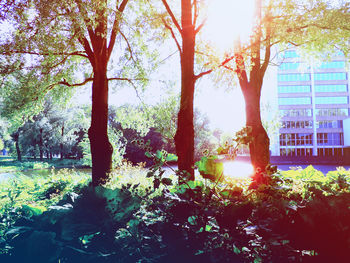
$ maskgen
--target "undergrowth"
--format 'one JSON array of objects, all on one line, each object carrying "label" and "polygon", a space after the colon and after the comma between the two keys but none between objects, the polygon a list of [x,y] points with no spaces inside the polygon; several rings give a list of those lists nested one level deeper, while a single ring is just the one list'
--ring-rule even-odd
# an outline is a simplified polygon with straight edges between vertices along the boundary
[{"label": "undergrowth", "polygon": [[0,185],[1,214],[0,262],[199,262],[255,262],[347,262],[350,245],[350,172],[342,169],[324,175],[312,167],[281,172],[270,169],[271,184],[261,184],[255,189],[249,189],[250,179],[230,179],[220,175],[222,165],[214,166],[215,158],[207,157],[197,164],[202,176],[197,176],[196,181],[184,181],[186,175],[170,168],[164,169],[164,163],[174,158],[164,152],[151,155],[157,163],[148,170],[125,163],[113,173],[108,184],[94,188],[89,187],[89,177],[70,170],[55,172],[48,178],[31,178],[21,177]]}]

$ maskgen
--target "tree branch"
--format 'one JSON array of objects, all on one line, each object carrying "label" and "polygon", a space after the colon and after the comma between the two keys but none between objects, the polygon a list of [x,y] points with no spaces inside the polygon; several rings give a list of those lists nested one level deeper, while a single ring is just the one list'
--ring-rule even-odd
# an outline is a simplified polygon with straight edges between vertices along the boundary
[{"label": "tree branch", "polygon": [[162,18],[163,23],[164,25],[171,33],[172,38],[173,38],[180,53],[182,53],[182,49],[181,46],[176,37],[172,27],[166,22],[164,18]]},{"label": "tree branch", "polygon": [[248,86],[248,80],[246,71],[245,66],[244,59],[241,53],[237,52],[235,52],[235,55],[236,71],[239,81],[240,85],[242,89]]},{"label": "tree branch", "polygon": [[40,56],[47,56],[54,55],[58,56],[62,55],[69,56],[80,56],[86,58],[88,58],[88,56],[84,54],[83,55],[83,51],[78,51],[67,53],[64,52],[60,53],[43,53],[30,51],[20,50],[10,50],[12,51],[2,52],[0,54],[3,55],[21,54],[35,55]]},{"label": "tree branch", "polygon": [[[213,67],[212,69],[210,69],[206,71],[200,73],[196,75],[195,76],[195,80],[197,80],[202,77],[206,75],[211,73],[214,69]],[[227,63],[228,63],[236,57],[234,56],[230,56],[232,57],[227,57],[217,68],[221,67],[225,67]]]},{"label": "tree branch", "polygon": [[[117,13],[113,23],[112,31],[109,43],[107,50],[107,58],[109,59],[114,47],[117,34],[119,30],[118,30],[120,22],[120,21],[118,18],[118,13]],[[117,9],[119,13],[123,13],[124,10],[128,2],[128,0],[123,0],[119,7],[117,7]]]},{"label": "tree branch", "polygon": [[122,36],[126,43],[127,44],[130,55],[130,59],[128,60],[133,60],[134,63],[136,63],[136,60],[134,59],[132,49],[130,44],[127,38],[123,32],[121,31],[119,31],[120,35]]},{"label": "tree branch", "polygon": [[261,67],[262,76],[264,76],[264,75],[266,71],[270,60],[271,54],[271,40],[270,42],[271,36],[271,24],[267,24],[266,36],[265,51],[265,55],[263,63]]},{"label": "tree branch", "polygon": [[181,35],[182,35],[182,30],[179,23],[178,22],[173,13],[166,0],[162,0],[163,4],[165,7],[168,13],[172,20],[172,21],[178,30]]},{"label": "tree branch", "polygon": [[[76,3],[78,7],[79,11],[83,16],[85,23],[85,25],[87,29],[89,37],[90,37],[92,48],[94,51],[96,48],[96,44],[94,40],[95,38],[95,33],[92,27],[88,18],[89,17],[85,9],[84,11],[81,5],[81,0],[75,0]],[[86,38],[87,37],[84,37],[86,40],[88,42]],[[92,54],[94,53],[92,52],[91,52]]]},{"label": "tree branch", "polygon": [[195,34],[196,34],[202,29],[206,22],[206,19],[204,19],[200,25],[195,29]]},{"label": "tree branch", "polygon": [[75,87],[82,86],[88,83],[89,82],[93,81],[94,78],[91,77],[86,79],[83,82],[79,83],[72,83],[74,84],[68,83],[64,78],[64,80],[50,85],[49,87],[59,85],[64,85],[70,87]]},{"label": "tree branch", "polygon": [[87,57],[89,60],[93,68],[94,66],[95,68],[95,63],[93,50],[91,49],[90,44],[86,38],[87,37],[81,37],[78,39],[81,44],[84,48],[87,55]]}]

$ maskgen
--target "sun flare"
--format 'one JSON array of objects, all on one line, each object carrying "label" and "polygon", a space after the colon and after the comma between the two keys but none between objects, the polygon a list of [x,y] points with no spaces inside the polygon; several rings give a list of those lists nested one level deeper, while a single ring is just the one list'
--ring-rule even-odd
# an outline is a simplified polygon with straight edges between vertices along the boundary
[{"label": "sun flare", "polygon": [[226,52],[233,48],[234,42],[239,38],[242,42],[246,42],[251,35],[254,15],[254,0],[210,0],[210,1],[207,7],[207,18],[205,26],[203,27],[202,36],[207,41],[216,49],[220,52]]},{"label": "sun flare", "polygon": [[246,179],[251,177],[253,175],[254,171],[254,170],[253,166],[249,163],[241,161],[226,161],[228,162],[224,162],[224,172],[227,177],[236,178]]}]

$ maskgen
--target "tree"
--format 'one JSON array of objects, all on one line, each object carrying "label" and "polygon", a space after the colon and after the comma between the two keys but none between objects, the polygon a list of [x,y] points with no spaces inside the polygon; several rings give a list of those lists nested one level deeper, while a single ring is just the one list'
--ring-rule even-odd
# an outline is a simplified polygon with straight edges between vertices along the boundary
[{"label": "tree", "polygon": [[[22,107],[33,102],[40,102],[43,96],[49,92],[56,92],[56,97],[62,97],[62,93],[67,91],[67,87],[82,86],[92,81],[92,102],[91,125],[88,132],[91,147],[92,161],[92,184],[95,186],[105,182],[111,169],[113,149],[109,141],[107,132],[108,112],[108,80],[130,80],[121,75],[114,77],[107,77],[108,67],[116,42],[126,38],[125,34],[121,33],[121,28],[124,20],[123,15],[129,0],[106,1],[72,0],[58,1],[38,1],[24,0],[22,1],[2,1],[0,8],[0,19],[6,19],[13,28],[11,35],[0,45],[0,54],[4,58],[1,64],[1,73],[6,74],[21,72],[31,81],[17,84],[21,87],[16,92],[21,101],[17,103],[17,107]],[[78,67],[81,72],[87,68],[84,78],[78,83],[74,74]],[[128,61],[135,59],[121,56],[121,60]],[[127,50],[131,50],[128,42],[124,45]]]},{"label": "tree", "polygon": [[[244,96],[246,116],[246,126],[250,128],[250,135],[253,139],[249,144],[250,155],[252,164],[256,170],[265,171],[265,167],[269,164],[270,159],[269,148],[269,138],[262,124],[260,110],[260,100],[263,81],[264,76],[270,61],[271,51],[270,37],[271,31],[271,23],[266,23],[266,37],[264,58],[262,58],[262,38],[264,37],[262,27],[262,0],[256,0],[256,27],[254,30],[254,34],[251,39],[250,48],[250,58],[249,68],[246,67],[243,51],[240,43],[237,43],[235,49],[235,55],[236,71],[241,89]],[[266,13],[266,18],[268,22],[270,14]]]},{"label": "tree", "polygon": [[[325,1],[311,1],[307,2],[293,1],[271,1],[255,0],[256,15],[255,16],[255,26],[250,39],[249,43],[245,44],[237,40],[234,50],[235,64],[225,67],[233,72],[237,75],[242,92],[244,96],[246,107],[246,125],[251,128],[251,135],[253,139],[249,145],[250,152],[252,163],[256,171],[264,172],[269,162],[269,138],[262,124],[260,110],[260,102],[261,92],[264,76],[268,66],[272,58],[271,53],[274,45],[279,45],[279,49],[285,49],[288,45],[297,46],[306,50],[319,53],[324,52],[333,53],[336,48],[340,49],[345,52],[348,51],[348,44],[346,44],[350,36],[349,23],[349,2],[336,7],[331,5]],[[261,173],[257,173],[256,181],[262,182]]]},{"label": "tree", "polygon": [[[181,93],[180,104],[177,121],[177,130],[174,138],[175,140],[176,152],[178,156],[178,166],[179,170],[186,171],[190,180],[194,180],[194,105],[194,93],[197,80],[213,71],[213,68],[196,74],[195,70],[196,60],[200,53],[196,48],[196,39],[198,34],[204,25],[205,20],[199,21],[201,8],[204,4],[203,1],[195,0],[181,0],[181,6],[178,18],[176,16],[175,8],[171,8],[168,0],[161,0],[166,10],[167,16],[162,16],[162,20],[165,28],[169,30],[180,54],[181,78]],[[230,59],[226,59],[219,66],[225,65]],[[203,66],[205,69],[205,62]]]}]

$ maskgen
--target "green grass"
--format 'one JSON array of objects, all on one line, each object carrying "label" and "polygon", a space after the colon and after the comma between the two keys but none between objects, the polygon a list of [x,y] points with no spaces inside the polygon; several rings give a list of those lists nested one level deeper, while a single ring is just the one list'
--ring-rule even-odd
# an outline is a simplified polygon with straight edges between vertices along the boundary
[{"label": "green grass", "polygon": [[0,157],[0,173],[3,173],[19,171],[37,169],[56,168],[60,168],[77,167],[82,166],[82,165],[81,161],[72,159],[66,159],[60,160],[62,159],[55,158],[51,160],[49,159],[45,159],[41,162],[42,161],[31,159],[25,158],[24,157],[22,162],[20,162],[15,159],[11,157]]}]

